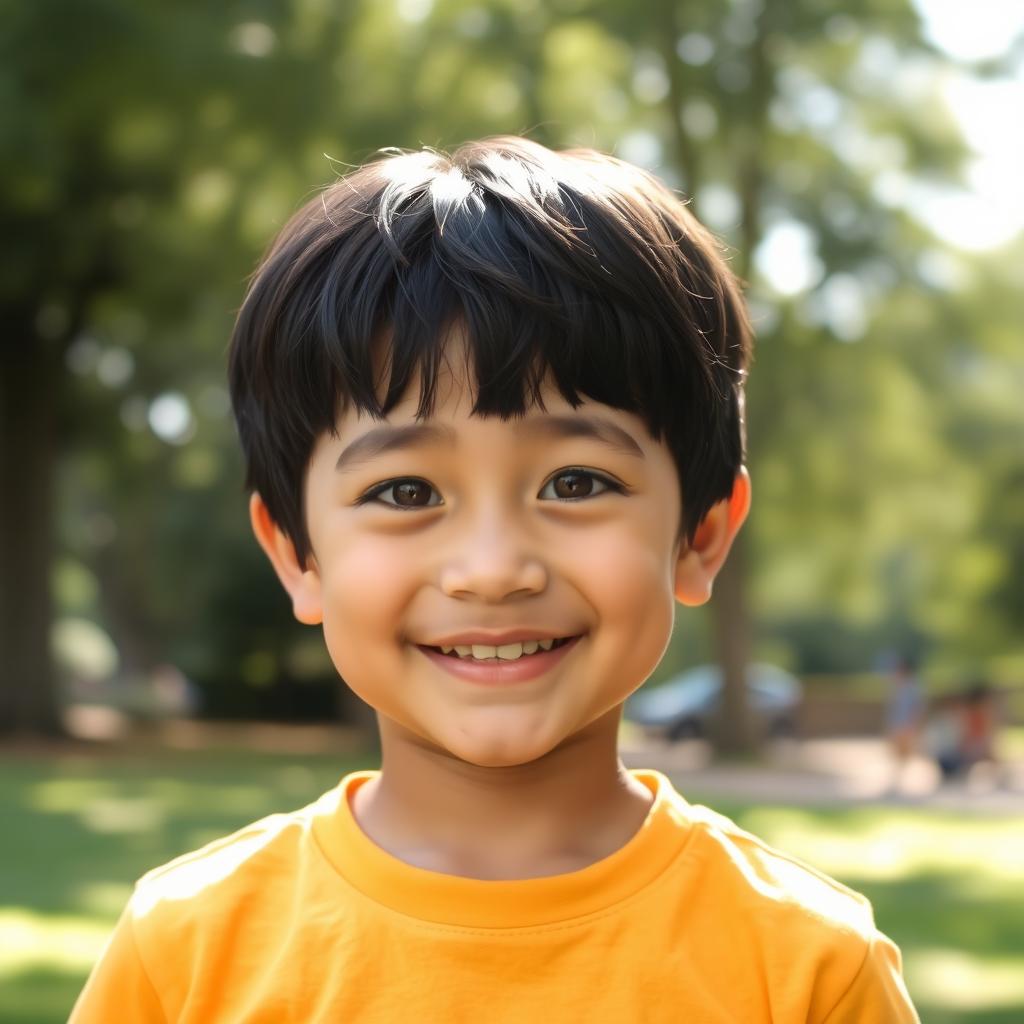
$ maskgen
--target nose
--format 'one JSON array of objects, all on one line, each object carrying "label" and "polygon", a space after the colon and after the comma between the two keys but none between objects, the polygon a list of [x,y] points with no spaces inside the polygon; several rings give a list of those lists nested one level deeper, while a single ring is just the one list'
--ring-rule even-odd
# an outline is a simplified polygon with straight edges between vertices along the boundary
[{"label": "nose", "polygon": [[456,539],[442,567],[440,582],[441,589],[448,596],[461,599],[475,599],[489,604],[519,599],[541,593],[548,586],[548,572],[538,551],[520,529],[507,517],[489,515],[481,516]]}]

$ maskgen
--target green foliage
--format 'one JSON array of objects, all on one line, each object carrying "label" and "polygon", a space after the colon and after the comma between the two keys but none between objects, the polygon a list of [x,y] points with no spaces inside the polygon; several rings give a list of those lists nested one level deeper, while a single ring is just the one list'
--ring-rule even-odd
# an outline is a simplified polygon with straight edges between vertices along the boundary
[{"label": "green foliage", "polygon": [[[240,468],[224,392],[224,345],[250,269],[274,232],[310,192],[383,146],[451,145],[471,136],[525,131],[546,144],[592,144],[645,163],[693,196],[696,209],[736,247],[735,267],[748,278],[761,340],[749,398],[750,455],[755,485],[752,598],[764,647],[787,650],[793,667],[819,670],[864,668],[880,646],[923,645],[936,665],[983,668],[999,658],[1020,660],[1019,622],[1024,611],[1021,523],[1021,249],[974,258],[950,250],[888,199],[881,178],[956,180],[968,152],[935,93],[944,60],[921,40],[916,15],[906,0],[652,3],[643,16],[622,0],[318,2],[221,5],[47,0],[4,7],[8,16],[0,78],[5,233],[0,248],[0,298],[31,334],[15,344],[60,346],[67,370],[59,393],[62,440],[57,502],[62,565],[95,583],[58,610],[91,617],[115,639],[128,677],[171,661],[202,682],[219,711],[267,708],[258,683],[270,672],[285,688],[329,681],[248,537]],[[795,294],[777,294],[753,254],[774,227],[802,224],[815,249],[813,280]],[[702,658],[683,624],[665,670]],[[160,407],[172,421],[153,430]]]}]

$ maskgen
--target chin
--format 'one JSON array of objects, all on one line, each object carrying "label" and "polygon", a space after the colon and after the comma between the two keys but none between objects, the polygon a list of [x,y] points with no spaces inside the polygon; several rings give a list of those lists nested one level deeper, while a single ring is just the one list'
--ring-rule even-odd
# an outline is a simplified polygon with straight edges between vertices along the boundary
[{"label": "chin", "polygon": [[518,742],[506,740],[490,744],[451,744],[446,747],[449,754],[466,763],[482,768],[510,768],[525,765],[538,760],[550,752],[554,745],[540,744],[535,740]]}]

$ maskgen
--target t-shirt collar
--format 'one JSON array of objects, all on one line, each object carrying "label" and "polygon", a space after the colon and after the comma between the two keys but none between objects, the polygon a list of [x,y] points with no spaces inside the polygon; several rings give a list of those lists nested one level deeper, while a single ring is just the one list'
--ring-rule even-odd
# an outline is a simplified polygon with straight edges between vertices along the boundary
[{"label": "t-shirt collar", "polygon": [[360,828],[351,810],[352,795],[376,772],[352,772],[314,806],[313,831],[323,852],[343,879],[368,899],[407,916],[438,924],[471,928],[520,928],[554,924],[606,911],[650,885],[681,853],[692,829],[685,801],[676,793],[668,779],[658,772],[633,770],[631,775],[651,790],[654,798],[646,818],[634,836],[616,852],[582,869],[570,873],[520,880],[481,880],[450,875],[411,866],[377,846]]}]

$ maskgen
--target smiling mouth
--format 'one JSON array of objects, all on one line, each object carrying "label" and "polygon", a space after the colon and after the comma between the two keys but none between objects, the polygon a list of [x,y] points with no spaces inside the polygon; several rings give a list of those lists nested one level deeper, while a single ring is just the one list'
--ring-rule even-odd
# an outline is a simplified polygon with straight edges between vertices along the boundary
[{"label": "smiling mouth", "polygon": [[557,639],[531,640],[495,646],[476,644],[470,645],[438,646],[423,645],[425,649],[455,659],[482,662],[511,662],[555,650],[578,638],[571,636]]}]

